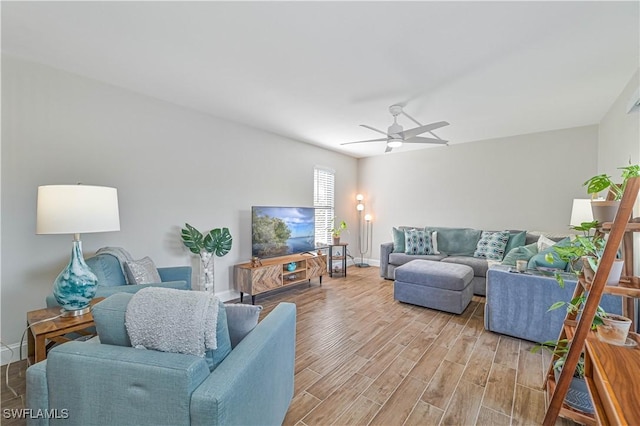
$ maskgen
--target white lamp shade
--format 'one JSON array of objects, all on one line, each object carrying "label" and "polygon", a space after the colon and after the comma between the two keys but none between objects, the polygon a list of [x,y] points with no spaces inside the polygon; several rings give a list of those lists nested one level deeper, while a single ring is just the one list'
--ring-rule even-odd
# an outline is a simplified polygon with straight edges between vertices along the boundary
[{"label": "white lamp shade", "polygon": [[356,196],[356,200],[359,201],[360,201],[364,200],[364,196],[361,194],[357,194]]},{"label": "white lamp shade", "polygon": [[591,206],[591,199],[574,199],[572,209],[570,223],[571,226],[578,226],[584,222],[589,222],[594,221]]},{"label": "white lamp shade", "polygon": [[364,209],[364,204],[360,203],[359,202],[356,206],[357,211],[363,211]]},{"label": "white lamp shade", "polygon": [[115,231],[120,230],[117,188],[83,185],[47,185],[38,187],[37,206],[37,215],[36,234],[74,234]]},{"label": "white lamp shade", "polygon": [[367,221],[368,222],[372,220],[372,215],[370,214],[366,214],[364,218],[366,222]]}]

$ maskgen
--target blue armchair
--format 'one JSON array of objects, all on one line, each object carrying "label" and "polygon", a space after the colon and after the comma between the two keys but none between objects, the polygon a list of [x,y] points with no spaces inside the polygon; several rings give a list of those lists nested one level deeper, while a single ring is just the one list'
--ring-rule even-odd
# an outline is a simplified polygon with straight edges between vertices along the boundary
[{"label": "blue armchair", "polygon": [[[94,315],[100,337],[111,344],[89,342],[71,342],[52,348],[46,360],[30,366],[27,371],[27,407],[34,413],[44,412],[58,414],[64,420],[50,420],[43,416],[26,419],[29,425],[61,424],[70,425],[281,425],[293,396],[294,386],[296,307],[290,303],[280,303],[260,322],[237,343],[231,343],[231,350],[212,372],[205,359],[191,355],[139,349],[120,344],[124,332],[124,310],[129,299],[121,295],[115,295],[96,305],[95,310],[101,311],[99,316]],[[244,305],[226,305],[228,333],[234,334],[243,329],[244,318],[232,311]]]},{"label": "blue armchair", "polygon": [[[163,287],[187,290],[191,290],[191,280],[192,268],[189,266],[169,267],[157,268],[161,279],[161,283],[155,283],[136,285],[128,284],[122,271],[120,260],[113,254],[102,253],[85,260],[87,264],[98,278],[98,285],[95,297],[107,297],[113,294],[123,292],[130,293],[134,293],[145,287]],[[52,293],[46,297],[47,307],[52,307],[59,306]]]}]

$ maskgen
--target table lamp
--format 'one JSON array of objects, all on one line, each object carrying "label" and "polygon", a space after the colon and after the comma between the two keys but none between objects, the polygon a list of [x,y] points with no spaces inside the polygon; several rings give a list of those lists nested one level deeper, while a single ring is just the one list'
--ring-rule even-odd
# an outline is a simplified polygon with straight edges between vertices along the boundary
[{"label": "table lamp", "polygon": [[570,221],[570,226],[580,226],[584,222],[589,222],[594,221],[591,206],[591,199],[574,199],[573,202]]},{"label": "table lamp", "polygon": [[58,276],[54,282],[53,293],[56,300],[62,308],[62,316],[80,316],[90,311],[90,303],[96,292],[97,278],[85,262],[83,257],[80,233],[108,232],[120,230],[117,192],[116,188],[84,185],[47,185],[38,187],[36,234],[73,234],[73,247],[69,264]]}]

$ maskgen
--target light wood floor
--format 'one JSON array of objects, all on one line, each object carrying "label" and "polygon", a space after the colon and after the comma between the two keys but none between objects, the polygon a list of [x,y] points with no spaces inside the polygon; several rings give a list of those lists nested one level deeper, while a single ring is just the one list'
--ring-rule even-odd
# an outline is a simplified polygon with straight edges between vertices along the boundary
[{"label": "light wood floor", "polygon": [[[284,423],[288,425],[533,425],[540,424],[544,416],[543,374],[549,361],[539,353],[531,354],[532,343],[485,331],[483,325],[484,299],[476,296],[463,315],[449,314],[393,301],[393,282],[381,279],[377,267],[363,268],[349,267],[347,278],[324,278],[320,287],[316,279],[310,286],[302,285],[266,296],[257,297],[256,303],[265,306],[261,316],[267,315],[280,301],[294,302],[297,306],[297,344],[295,394]],[[24,395],[24,361],[11,366],[9,381],[19,394]],[[22,408],[21,399],[13,396],[5,386],[5,367],[2,367],[2,408]],[[23,420],[3,420],[2,425],[25,425]]]},{"label": "light wood floor", "polygon": [[287,301],[296,303],[298,313],[295,394],[284,425],[530,425],[541,424],[544,414],[543,375],[548,364],[548,358],[539,353],[531,354],[532,343],[485,331],[483,323],[484,298],[476,297],[462,315],[454,315],[393,301],[393,282],[381,279],[377,267],[363,268],[350,267],[346,278],[325,278],[321,287],[316,283],[266,297],[258,297],[256,303],[264,305],[263,315],[267,314],[278,302]]}]

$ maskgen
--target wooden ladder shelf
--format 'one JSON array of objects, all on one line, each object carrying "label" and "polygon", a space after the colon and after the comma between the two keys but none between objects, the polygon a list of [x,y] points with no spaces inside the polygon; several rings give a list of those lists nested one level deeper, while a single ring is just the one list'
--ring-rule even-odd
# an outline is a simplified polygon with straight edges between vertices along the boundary
[{"label": "wooden ladder shelf", "polygon": [[[568,339],[570,345],[562,371],[555,386],[550,385],[553,375],[553,359],[547,376],[546,387],[551,396],[543,424],[549,426],[554,425],[561,412],[579,422],[587,424],[628,424],[640,418],[640,347],[630,348],[610,345],[600,342],[590,329],[603,293],[612,293],[624,296],[622,301],[629,306],[629,302],[623,299],[638,296],[640,291],[636,289],[620,287],[611,287],[611,292],[605,285],[614,260],[625,235],[629,232],[639,232],[640,228],[637,224],[630,224],[632,211],[640,190],[640,176],[629,179],[615,219],[612,224],[604,224],[602,230],[609,230],[609,235],[601,261],[589,289],[580,319],[576,322],[576,315],[568,315],[558,340]],[[563,403],[571,382],[576,367],[583,351],[585,351],[585,376],[595,411],[593,417],[563,408]],[[633,271],[633,248],[628,249],[630,238],[625,238],[625,266],[627,271]],[[581,279],[575,290],[574,297],[585,293],[585,283]],[[640,342],[637,334],[630,333],[631,337]],[[622,382],[623,386],[616,386],[616,382]]]}]

